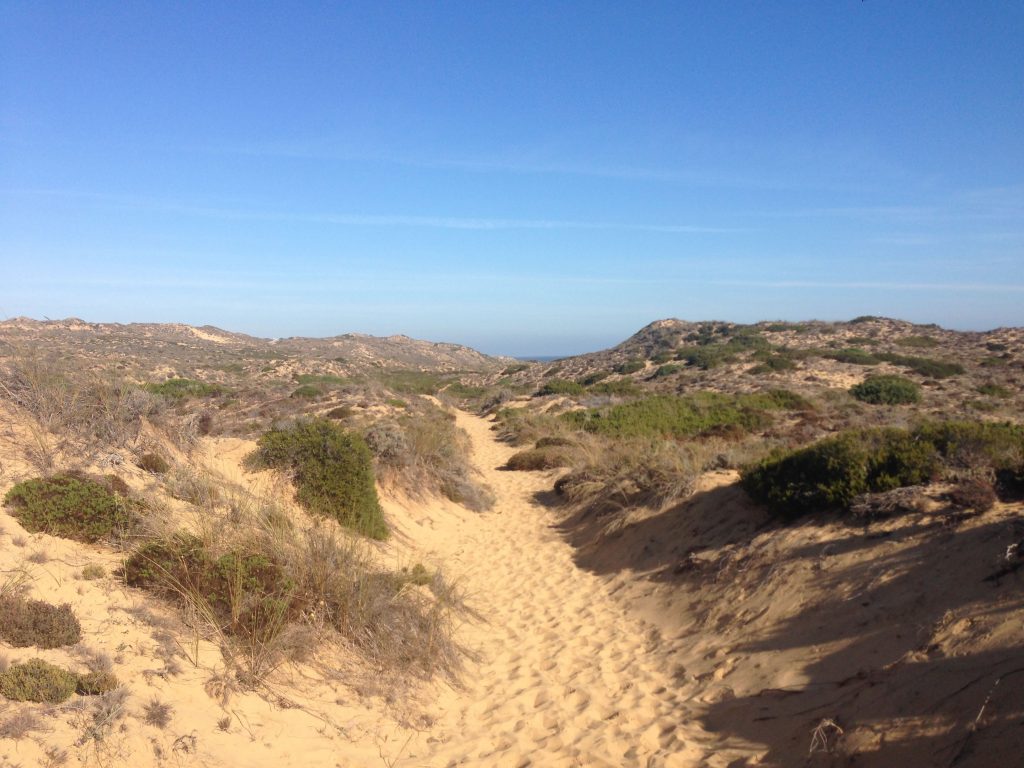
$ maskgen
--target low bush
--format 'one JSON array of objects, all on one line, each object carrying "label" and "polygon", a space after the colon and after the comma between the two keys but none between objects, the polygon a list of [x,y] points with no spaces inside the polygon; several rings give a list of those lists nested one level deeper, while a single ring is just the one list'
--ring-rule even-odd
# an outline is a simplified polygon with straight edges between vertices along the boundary
[{"label": "low bush", "polygon": [[863,382],[850,388],[849,393],[857,399],[872,404],[908,404],[920,402],[920,387],[912,381],[903,377],[888,375],[868,376]]},{"label": "low bush", "polygon": [[997,342],[986,342],[985,347],[988,351],[997,352],[1003,352],[1007,351],[1008,347],[1006,344]]},{"label": "low bush", "polygon": [[69,604],[57,606],[38,600],[31,600],[13,596],[0,598],[0,639],[14,647],[34,646],[43,649],[49,649],[73,645],[81,639],[81,626]]},{"label": "low bush", "polygon": [[574,381],[562,379],[552,379],[545,383],[537,393],[537,396],[556,395],[563,395],[572,396],[584,393],[584,386]]},{"label": "low bush", "polygon": [[322,393],[321,389],[314,385],[306,384],[298,387],[288,396],[293,399],[299,399],[312,400],[318,398]]},{"label": "low bush", "polygon": [[228,392],[223,386],[184,378],[173,378],[162,382],[145,384],[144,389],[149,392],[172,400],[179,401],[188,398],[198,398],[213,397]]},{"label": "low bush", "polygon": [[709,370],[721,365],[735,361],[735,355],[732,350],[725,345],[710,344],[687,350],[682,350],[678,353],[677,358],[696,368],[703,370]]},{"label": "low bush", "polygon": [[351,380],[332,374],[299,374],[292,377],[301,386],[334,387],[340,387],[349,384]]},{"label": "low bush", "polygon": [[824,357],[838,362],[866,366],[874,366],[881,362],[880,358],[873,354],[857,348],[848,348],[826,353],[825,352]]},{"label": "low bush", "polygon": [[188,534],[179,534],[170,538],[147,543],[131,554],[125,563],[123,574],[126,584],[153,592],[167,599],[196,608],[209,620],[215,622],[219,633],[243,639],[249,647],[268,645],[298,608],[294,596],[294,585],[279,562],[262,552],[230,550],[215,557],[201,540]]},{"label": "low bush", "polygon": [[589,387],[587,393],[598,395],[605,395],[625,397],[640,394],[642,390],[637,385],[632,379],[620,379],[613,381],[602,381]]},{"label": "low bush", "polygon": [[939,457],[933,445],[915,441],[904,431],[888,429],[851,431],[793,452],[773,455],[743,472],[743,485],[750,496],[769,507],[772,512],[786,518],[796,518],[818,511],[847,507],[854,498],[864,493],[886,491],[898,487],[926,483],[939,469]]},{"label": "low bush", "polygon": [[98,696],[114,690],[120,687],[120,682],[114,673],[108,670],[96,670],[78,676],[77,680],[76,689],[78,694],[92,696]]},{"label": "low bush", "polygon": [[543,437],[536,441],[535,448],[539,449],[557,447],[566,447],[575,446],[576,442],[570,438],[558,435],[552,435]]},{"label": "low bush", "polygon": [[774,454],[743,471],[743,484],[749,494],[780,517],[794,518],[831,508],[845,508],[856,496],[927,483],[943,476],[977,478],[990,482],[992,476],[1011,486],[1016,478],[1024,478],[1024,426],[978,422],[927,422],[909,430],[895,428],[852,430],[799,450]]},{"label": "low bush", "polygon": [[396,393],[404,394],[435,395],[449,382],[450,378],[439,374],[408,369],[398,369],[394,370],[378,372],[377,377],[381,384]]},{"label": "low bush", "polygon": [[660,365],[652,375],[650,379],[657,379],[670,376],[684,370],[684,366],[676,364],[663,364],[665,365]]},{"label": "low bush", "polygon": [[65,474],[51,477],[26,480],[15,485],[5,494],[5,503],[24,528],[31,532],[40,532],[86,542],[93,542],[118,534],[122,534],[134,524],[140,504],[112,491],[108,485],[76,475]]},{"label": "low bush", "polygon": [[589,387],[602,381],[612,375],[612,371],[598,371],[589,374],[583,377],[579,381],[580,384],[586,387]]},{"label": "low bush", "polygon": [[912,348],[932,348],[940,345],[940,341],[931,336],[913,335],[897,339],[895,343],[900,346]]},{"label": "low bush", "polygon": [[1001,398],[1005,399],[1011,397],[1013,393],[1009,388],[990,382],[978,386],[977,390],[979,393],[987,396]]},{"label": "low bush", "polygon": [[506,465],[507,469],[517,471],[537,471],[569,466],[571,462],[565,451],[555,447],[544,447],[531,449],[519,452],[511,456]]},{"label": "low bush", "polygon": [[81,577],[85,580],[95,580],[100,579],[106,576],[106,570],[101,564],[91,564],[84,566],[81,572]]},{"label": "low bush", "polygon": [[615,372],[621,374],[628,375],[643,370],[646,366],[645,362],[641,360],[629,360],[615,367]]},{"label": "low bush", "polygon": [[298,503],[312,513],[336,519],[340,523],[372,538],[386,539],[388,531],[378,499],[374,479],[371,452],[363,438],[356,433],[347,431],[324,419],[302,420],[287,428],[270,430],[259,439],[257,449],[248,461],[252,467],[282,469],[292,473]]},{"label": "low bush", "polygon": [[900,366],[905,367],[920,375],[936,379],[942,379],[965,373],[962,365],[933,359],[889,353],[877,353],[878,359]]},{"label": "low bush", "polygon": [[346,405],[344,406],[340,406],[330,409],[325,415],[326,418],[334,420],[344,420],[349,418],[355,413],[352,407]]},{"label": "low bush", "polygon": [[0,693],[9,700],[56,704],[64,702],[75,693],[78,685],[78,677],[71,672],[38,659],[31,659],[26,662],[13,665],[0,674]]},{"label": "low bush", "polygon": [[980,514],[989,510],[994,506],[998,499],[994,487],[990,481],[980,478],[973,478],[960,483],[953,488],[949,495],[950,503],[959,508],[969,510]]},{"label": "low bush", "polygon": [[137,466],[147,472],[155,474],[163,474],[170,470],[170,464],[160,455],[153,453],[145,453],[138,459]]},{"label": "low bush", "polygon": [[797,366],[793,360],[789,357],[784,355],[773,355],[763,359],[762,362],[747,371],[754,375],[760,375],[795,370]]}]

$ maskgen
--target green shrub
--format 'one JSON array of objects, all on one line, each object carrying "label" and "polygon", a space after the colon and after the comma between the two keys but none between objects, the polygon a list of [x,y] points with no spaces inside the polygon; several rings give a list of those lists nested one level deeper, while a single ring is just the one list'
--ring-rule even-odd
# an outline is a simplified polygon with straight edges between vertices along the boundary
[{"label": "green shrub", "polygon": [[447,385],[443,390],[444,394],[448,396],[464,402],[469,401],[478,401],[493,391],[485,386],[476,386],[464,384],[458,380]]},{"label": "green shrub", "polygon": [[1009,360],[1004,357],[985,357],[980,362],[980,366],[988,368],[1001,368],[1006,366],[1009,364]]},{"label": "green shrub", "polygon": [[779,355],[767,357],[758,365],[747,371],[752,374],[757,375],[795,370],[797,366],[790,357]]},{"label": "green shrub", "polygon": [[939,470],[939,454],[932,445],[924,441],[916,441],[907,431],[890,429],[852,430],[797,451],[773,455],[743,472],[743,486],[752,498],[766,505],[775,514],[788,518],[795,518],[818,511],[846,507],[857,495],[927,482]]},{"label": "green shrub", "polygon": [[900,346],[915,348],[932,348],[940,345],[939,341],[933,337],[927,336],[915,335],[897,339],[895,343]]},{"label": "green shrub", "polygon": [[315,399],[322,394],[321,390],[316,386],[312,385],[301,385],[290,393],[290,398],[295,399],[303,399],[310,400]]},{"label": "green shrub", "polygon": [[598,371],[589,374],[579,380],[579,383],[584,386],[588,387],[598,383],[610,376],[613,372],[609,371]]},{"label": "green shrub", "polygon": [[641,360],[629,360],[615,367],[615,372],[620,374],[627,375],[643,370],[646,366],[645,362]]},{"label": "green shrub", "polygon": [[507,367],[501,372],[501,376],[509,376],[529,369],[529,364],[523,363],[519,364],[514,364]]},{"label": "green shrub", "polygon": [[932,444],[948,466],[958,469],[990,469],[998,472],[1024,470],[1024,426],[1007,423],[957,421],[924,423],[913,430],[914,439]]},{"label": "green shrub", "polygon": [[378,380],[386,387],[396,393],[406,394],[435,395],[448,383],[448,377],[437,374],[415,370],[399,370],[380,372],[377,376]]},{"label": "green shrub", "polygon": [[[1011,486],[1024,478],[1024,426],[983,422],[926,422],[910,430],[892,429],[852,430],[796,451],[776,454],[743,471],[743,486],[754,499],[767,505],[773,513],[790,519],[829,508],[846,507],[856,495],[929,482],[946,473],[954,478],[962,476],[986,478],[994,475]],[[979,503],[980,494],[970,498],[972,504]]]},{"label": "green shrub", "polygon": [[57,475],[52,477],[26,480],[13,486],[5,496],[5,504],[11,509],[11,513],[29,532],[41,532],[86,542],[93,542],[123,532],[133,524],[139,504],[112,492],[105,484],[74,475]]},{"label": "green shrub", "polygon": [[978,393],[988,396],[1002,398],[1008,398],[1012,396],[1012,391],[1006,387],[991,382],[980,385],[977,389]]},{"label": "green shrub", "polygon": [[372,454],[361,436],[344,430],[324,419],[303,420],[286,429],[273,429],[262,436],[251,460],[252,465],[292,471],[298,503],[312,513],[336,519],[342,524],[372,538],[387,538],[387,529],[376,493],[372,465]]},{"label": "green shrub", "polygon": [[1002,352],[1007,351],[1008,347],[1005,343],[992,342],[986,342],[985,347],[988,351],[997,352]]},{"label": "green shrub", "polygon": [[155,474],[163,474],[170,470],[170,465],[164,458],[157,454],[153,453],[146,453],[141,456],[137,462],[137,466],[147,472]]},{"label": "green shrub", "polygon": [[44,649],[56,648],[75,644],[81,639],[81,626],[69,604],[54,606],[42,601],[25,599],[17,597],[0,598],[0,638],[14,647],[34,646]]},{"label": "green shrub", "polygon": [[827,353],[823,357],[833,360],[844,363],[867,366],[877,365],[881,360],[876,356],[857,348],[849,348]]},{"label": "green shrub", "polygon": [[905,367],[923,376],[938,379],[943,379],[964,373],[963,365],[927,358],[901,355],[893,353],[878,353],[877,357],[881,360]]},{"label": "green shrub", "polygon": [[883,320],[885,319],[881,316],[867,315],[861,315],[863,316],[858,316],[849,321],[851,325]]},{"label": "green shrub", "polygon": [[565,452],[556,448],[537,448],[519,452],[510,457],[506,465],[507,469],[517,471],[529,471],[544,470],[567,466],[571,463]]},{"label": "green shrub", "polygon": [[656,365],[661,365],[668,362],[673,359],[674,353],[673,351],[665,350],[654,355],[650,358],[650,362]]},{"label": "green shrub", "polygon": [[353,415],[354,411],[351,406],[344,405],[333,408],[326,413],[325,417],[329,419],[338,420],[345,420]]},{"label": "green shrub", "polygon": [[227,391],[224,387],[218,384],[211,384],[185,378],[173,378],[163,382],[145,384],[144,389],[152,393],[174,400],[181,400],[196,397],[211,397],[223,394]]},{"label": "green shrub", "polygon": [[813,404],[806,398],[794,392],[784,389],[771,389],[758,392],[740,395],[736,399],[741,406],[761,410],[783,410],[806,411],[815,409]]},{"label": "green shrub", "polygon": [[38,659],[31,659],[25,663],[15,664],[0,674],[0,693],[9,700],[56,704],[66,701],[77,690],[78,678],[68,671]]},{"label": "green shrub", "polygon": [[658,367],[651,377],[651,379],[656,379],[670,376],[683,370],[684,366],[673,364],[666,364]]},{"label": "green shrub", "polygon": [[680,350],[677,354],[677,358],[689,365],[704,370],[708,370],[718,366],[725,361],[725,355],[721,352],[721,348],[712,347],[711,345],[707,345],[691,349]]},{"label": "green shrub", "polygon": [[857,399],[872,404],[907,404],[919,402],[920,398],[920,389],[916,383],[903,377],[887,375],[868,376],[863,382],[850,388],[849,393]]},{"label": "green shrub", "polygon": [[573,381],[562,379],[551,379],[537,392],[537,396],[554,395],[561,395],[574,396],[584,393],[584,387],[580,384]]},{"label": "green shrub", "polygon": [[325,386],[330,387],[339,387],[350,383],[348,379],[330,374],[299,374],[292,377],[298,384],[304,386],[317,386],[319,392],[319,387]]},{"label": "green shrub", "polygon": [[387,398],[385,401],[386,404],[395,408],[403,409],[404,410],[409,408],[409,403],[403,399],[395,398]]},{"label": "green shrub", "polygon": [[639,394],[642,391],[632,379],[621,379],[613,381],[603,381],[591,386],[588,390],[589,393],[602,395],[627,396]]}]

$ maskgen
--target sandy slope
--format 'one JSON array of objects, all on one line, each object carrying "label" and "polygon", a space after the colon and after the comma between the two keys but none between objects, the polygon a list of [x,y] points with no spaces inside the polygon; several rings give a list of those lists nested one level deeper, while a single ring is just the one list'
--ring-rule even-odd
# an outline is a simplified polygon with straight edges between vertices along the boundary
[{"label": "sandy slope", "polygon": [[[610,597],[604,580],[575,566],[572,549],[553,528],[553,514],[537,500],[551,484],[550,475],[501,471],[513,449],[498,443],[485,420],[459,413],[459,424],[472,436],[477,466],[499,500],[492,511],[479,515],[446,502],[416,504],[384,499],[396,536],[377,553],[393,566],[420,561],[442,565],[458,582],[478,617],[464,620],[458,638],[473,654],[459,687],[436,682],[407,702],[391,703],[351,675],[324,676],[304,667],[277,672],[262,695],[238,690],[219,698],[225,670],[215,645],[177,625],[173,612],[109,576],[99,581],[81,581],[82,566],[101,562],[110,575],[120,562],[116,552],[39,534],[29,535],[7,514],[0,515],[0,570],[10,574],[26,568],[32,577],[31,597],[72,604],[83,623],[83,644],[70,649],[0,649],[9,662],[36,657],[81,670],[89,653],[107,654],[129,694],[120,717],[101,743],[84,739],[93,700],[77,698],[59,709],[0,701],[0,730],[25,710],[37,716],[37,726],[20,739],[0,738],[0,766],[37,766],[66,750],[69,765],[408,766],[658,766],[725,765],[728,753],[683,716],[667,657],[659,650],[657,632],[630,616]],[[212,439],[199,455],[204,463],[230,481],[264,486],[268,478],[240,472],[238,462],[252,446],[244,440]],[[2,437],[3,487],[36,472],[20,458],[24,436],[7,421]],[[154,700],[169,704],[174,715],[166,729],[145,722],[145,705]],[[138,489],[154,480],[124,463],[116,471]],[[351,670],[352,658],[319,658],[328,669]],[[28,558],[45,551],[42,566]]]}]

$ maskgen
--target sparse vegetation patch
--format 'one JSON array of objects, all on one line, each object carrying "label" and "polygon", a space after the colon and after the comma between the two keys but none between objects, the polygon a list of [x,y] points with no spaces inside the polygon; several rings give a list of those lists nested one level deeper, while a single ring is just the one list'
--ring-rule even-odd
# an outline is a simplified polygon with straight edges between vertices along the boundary
[{"label": "sparse vegetation patch", "polygon": [[635,437],[662,437],[683,438],[703,434],[730,427],[738,427],[745,431],[752,431],[766,427],[772,419],[765,411],[805,407],[806,400],[783,390],[773,390],[768,392],[734,396],[715,392],[701,392],[683,397],[673,396],[654,396],[614,406],[576,411],[564,414],[561,418],[570,424],[585,431],[616,438]]},{"label": "sparse vegetation patch", "polygon": [[179,401],[189,398],[200,398],[213,397],[226,393],[226,389],[222,386],[185,378],[173,378],[162,382],[145,384],[144,389],[149,392],[175,401]]}]

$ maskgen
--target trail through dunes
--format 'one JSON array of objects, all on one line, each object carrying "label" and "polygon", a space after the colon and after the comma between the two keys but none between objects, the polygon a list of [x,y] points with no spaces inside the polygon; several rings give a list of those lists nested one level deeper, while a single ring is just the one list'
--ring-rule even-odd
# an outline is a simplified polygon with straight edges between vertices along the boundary
[{"label": "trail through dunes", "polygon": [[549,474],[505,471],[501,468],[515,450],[497,441],[486,420],[460,413],[457,422],[472,438],[477,466],[498,497],[495,508],[485,515],[439,516],[431,520],[435,551],[461,580],[483,620],[464,628],[465,639],[481,658],[468,666],[464,688],[440,697],[440,713],[427,743],[418,743],[407,756],[411,765],[558,766],[656,766],[725,765],[739,753],[722,749],[721,737],[703,732],[697,723],[688,721],[669,659],[659,649],[657,633],[624,613],[600,578],[576,568],[571,549],[552,528],[554,514],[536,499],[552,486]]}]

